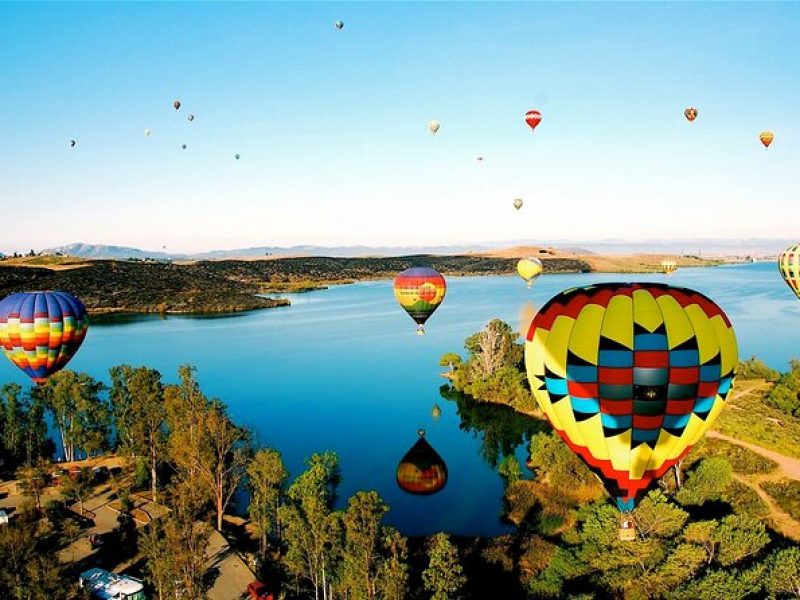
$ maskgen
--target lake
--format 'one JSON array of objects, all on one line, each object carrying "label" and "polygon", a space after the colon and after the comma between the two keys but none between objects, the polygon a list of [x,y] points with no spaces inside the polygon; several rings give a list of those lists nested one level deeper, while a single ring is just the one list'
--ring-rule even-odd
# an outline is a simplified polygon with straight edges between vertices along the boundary
[{"label": "lake", "polygon": [[[530,290],[517,276],[449,277],[447,298],[427,324],[425,337],[415,335],[415,324],[395,302],[390,281],[367,282],[303,294],[289,294],[293,306],[218,317],[148,316],[122,317],[92,324],[86,341],[70,366],[108,382],[108,368],[116,364],[146,365],[160,370],[167,382],[174,382],[179,364],[195,364],[203,392],[226,402],[235,421],[256,431],[258,443],[278,448],[293,476],[303,469],[303,460],[313,452],[332,450],[340,455],[343,480],[340,488],[341,504],[357,489],[376,489],[392,508],[386,520],[407,535],[423,535],[442,530],[463,535],[494,535],[510,529],[499,520],[503,486],[494,464],[503,453],[514,452],[522,463],[527,455],[525,440],[537,423],[502,407],[476,406],[442,398],[439,357],[447,351],[463,351],[463,340],[495,316],[516,326],[557,292],[569,287],[603,281],[658,281],[696,289],[716,301],[731,318],[738,337],[741,357],[755,355],[782,370],[791,356],[799,355],[800,304],[782,280],[774,262],[701,269],[682,269],[671,276],[598,274],[543,275]],[[416,440],[419,427],[446,462],[450,478],[444,490],[432,496],[411,496],[398,488],[394,479],[397,463]],[[26,377],[5,359],[0,364],[0,382],[29,383]],[[430,412],[435,403],[442,409],[437,421]]]}]

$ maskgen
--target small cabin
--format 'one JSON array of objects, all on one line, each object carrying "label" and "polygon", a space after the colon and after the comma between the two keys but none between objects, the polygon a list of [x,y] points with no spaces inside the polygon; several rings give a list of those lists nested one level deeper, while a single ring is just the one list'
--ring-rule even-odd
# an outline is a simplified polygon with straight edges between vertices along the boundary
[{"label": "small cabin", "polygon": [[4,510],[0,509],[0,526],[7,525],[9,524],[9,517],[7,513]]},{"label": "small cabin", "polygon": [[81,587],[90,591],[92,598],[99,600],[147,600],[144,591],[144,586],[141,580],[128,576],[114,573],[98,568],[93,568],[81,573],[79,582]]}]

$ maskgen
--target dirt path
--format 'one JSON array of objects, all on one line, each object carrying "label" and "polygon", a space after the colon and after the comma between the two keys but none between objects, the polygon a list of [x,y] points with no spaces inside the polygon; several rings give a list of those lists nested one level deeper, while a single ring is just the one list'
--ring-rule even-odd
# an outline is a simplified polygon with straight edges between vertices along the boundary
[{"label": "dirt path", "polygon": [[800,542],[800,523],[779,507],[776,503],[761,487],[761,483],[776,481],[787,478],[796,480],[800,480],[800,459],[789,457],[751,443],[739,440],[712,430],[707,432],[708,437],[720,439],[747,449],[778,463],[778,468],[767,474],[747,475],[733,474],[734,479],[751,488],[768,507],[772,523],[775,529],[786,537]]}]

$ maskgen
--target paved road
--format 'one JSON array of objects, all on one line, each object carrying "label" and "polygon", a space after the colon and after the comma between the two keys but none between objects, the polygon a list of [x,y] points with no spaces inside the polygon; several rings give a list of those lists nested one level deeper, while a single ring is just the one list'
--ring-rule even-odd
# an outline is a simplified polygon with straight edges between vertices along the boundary
[{"label": "paved road", "polygon": [[255,580],[255,576],[236,552],[232,550],[223,536],[218,531],[213,531],[207,552],[209,569],[214,568],[219,569],[219,574],[208,594],[209,600],[238,600],[246,595],[247,587],[249,583]]}]

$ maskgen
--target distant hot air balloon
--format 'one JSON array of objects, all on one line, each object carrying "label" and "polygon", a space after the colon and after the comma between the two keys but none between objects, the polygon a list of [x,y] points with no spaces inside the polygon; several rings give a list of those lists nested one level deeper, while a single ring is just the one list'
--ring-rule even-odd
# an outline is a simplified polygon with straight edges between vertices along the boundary
[{"label": "distant hot air balloon", "polygon": [[677,270],[677,263],[673,260],[666,260],[666,259],[661,262],[662,272],[666,274],[671,274]]},{"label": "distant hot air balloon", "polygon": [[173,103],[173,107],[177,110],[181,107],[181,101],[176,99]]},{"label": "distant hot air balloon", "polygon": [[525,121],[533,131],[538,126],[542,119],[541,113],[538,110],[532,109],[525,114]]},{"label": "distant hot air balloon", "polygon": [[417,332],[420,336],[424,334],[424,324],[442,302],[446,293],[446,282],[443,276],[435,270],[427,267],[414,267],[404,271],[397,275],[394,281],[394,293],[397,300],[403,308],[418,325]]},{"label": "distant hot air balloon", "polygon": [[517,265],[517,272],[527,284],[529,288],[542,272],[543,268],[542,262],[538,258],[532,257],[520,259]]},{"label": "distant hot air balloon", "polygon": [[433,134],[435,134],[439,131],[440,127],[440,123],[438,121],[432,120],[434,121],[429,121],[428,126],[429,131]]},{"label": "distant hot air balloon", "polygon": [[516,199],[514,199],[513,204],[514,208],[518,210],[523,206],[523,200],[518,198]]},{"label": "distant hot air balloon", "polygon": [[70,147],[75,147],[77,143],[76,140],[72,139],[69,142]]},{"label": "distant hot air balloon", "polygon": [[151,129],[147,128],[144,131],[145,138],[146,137],[150,137],[152,132],[151,133]]},{"label": "distant hot air balloon", "polygon": [[343,21],[340,20],[335,23],[335,26],[337,30],[342,30],[344,26],[344,25]]},{"label": "distant hot air balloon", "polygon": [[483,156],[478,156],[476,159],[478,163],[483,162],[484,158]]},{"label": "distant hot air balloon", "polygon": [[13,293],[0,301],[0,345],[8,359],[27,374],[34,382],[41,385],[53,374],[65,366],[81,346],[88,329],[88,317],[86,309],[80,300],[68,293],[58,291]]},{"label": "distant hot air balloon", "polygon": [[733,383],[738,360],[736,335],[724,311],[703,294],[687,289],[652,283],[633,284],[607,283],[569,289],[553,297],[538,313],[526,334],[525,359],[528,379],[535,398],[559,436],[599,476],[623,513],[629,513],[650,484],[685,456],[711,426],[725,404]]},{"label": "distant hot air balloon", "polygon": [[519,331],[524,332],[528,331],[534,318],[537,313],[537,309],[534,303],[528,301],[521,306],[519,312],[519,318],[520,326]]},{"label": "distant hot air balloon", "polygon": [[791,246],[782,252],[778,259],[778,264],[779,270],[785,282],[800,299],[800,244]]},{"label": "distant hot air balloon", "polygon": [[684,114],[687,120],[691,122],[695,120],[696,119],[698,115],[698,110],[693,107],[689,107],[685,109]]},{"label": "distant hot air balloon", "polygon": [[187,119],[189,122],[193,122],[195,118],[196,117],[192,114],[188,115]]},{"label": "distant hot air balloon", "polygon": [[187,149],[187,143],[186,145],[185,143],[181,145],[181,147],[183,150]]},{"label": "distant hot air balloon", "polygon": [[240,159],[240,155],[238,153],[234,155],[236,160],[239,160]]},{"label": "distant hot air balloon", "polygon": [[407,492],[417,495],[426,495],[433,494],[443,489],[447,482],[448,474],[446,465],[440,456],[425,439],[425,431],[421,429],[418,431],[419,439],[404,456],[398,465],[396,473],[396,479],[400,488]]},{"label": "distant hot air balloon", "polygon": [[775,136],[773,132],[769,131],[764,131],[758,136],[761,142],[767,149],[773,141]]}]

